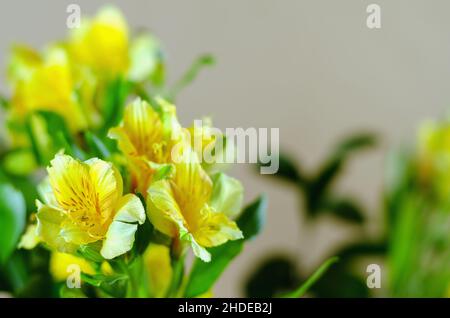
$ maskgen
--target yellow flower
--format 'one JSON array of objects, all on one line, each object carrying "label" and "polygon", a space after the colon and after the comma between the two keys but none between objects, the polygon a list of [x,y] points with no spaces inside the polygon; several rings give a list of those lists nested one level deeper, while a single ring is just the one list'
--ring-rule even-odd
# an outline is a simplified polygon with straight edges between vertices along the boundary
[{"label": "yellow flower", "polygon": [[174,106],[160,99],[161,113],[159,113],[150,106],[147,102],[137,99],[125,108],[123,120],[120,126],[110,129],[108,136],[118,141],[118,146],[122,153],[127,157],[132,177],[133,188],[137,188],[139,192],[145,195],[148,187],[156,170],[163,164],[171,163],[171,150],[181,135],[181,128],[176,119]]},{"label": "yellow flower", "polygon": [[221,193],[215,190],[211,179],[202,168],[198,161],[198,157],[189,145],[185,145],[180,159],[174,163],[174,173],[168,175],[160,180],[152,182],[147,192],[147,209],[148,217],[157,229],[168,236],[190,243],[196,256],[207,262],[210,261],[210,255],[204,248],[218,246],[230,240],[244,238],[235,222],[228,217],[229,211],[222,210],[230,206],[229,202],[237,197],[235,196],[224,199],[216,199],[212,198],[213,191],[219,195],[227,195],[231,192]]},{"label": "yellow flower", "polygon": [[68,47],[76,63],[86,65],[99,72],[108,75],[114,75],[124,73],[127,69],[129,64],[128,41],[128,26],[123,16],[119,10],[112,6],[106,6],[91,20],[82,20],[80,28],[75,28],[69,40]]},{"label": "yellow flower", "polygon": [[92,267],[89,262],[84,259],[70,254],[56,252],[52,252],[50,259],[50,272],[53,277],[56,281],[63,281],[67,279],[68,275],[70,275],[70,265],[78,265],[82,273],[93,275],[95,274],[95,270]]},{"label": "yellow flower", "polygon": [[41,192],[44,199],[44,203],[37,201],[38,211],[36,215],[37,219],[37,234],[43,242],[60,252],[74,252],[79,246],[102,240],[101,256],[109,260],[130,250],[134,242],[134,237],[138,224],[143,224],[145,220],[145,212],[141,202],[135,194],[122,194],[123,189],[122,178],[112,164],[95,158],[82,162],[64,154],[59,154],[51,161],[51,165],[48,169],[48,184],[41,187]]},{"label": "yellow flower", "polygon": [[49,49],[42,59],[38,53],[24,47],[18,47],[14,49],[9,69],[9,78],[13,87],[13,95],[11,103],[12,108],[10,116],[18,120],[22,120],[25,116],[34,111],[40,110],[51,111],[56,113],[63,117],[72,131],[77,131],[86,128],[87,123],[84,115],[73,91],[74,84],[71,69],[67,55],[63,49],[56,47]]},{"label": "yellow flower", "polygon": [[419,159],[419,175],[422,183],[426,186],[432,186],[441,199],[447,199],[450,193],[450,124],[447,122],[435,122],[427,121],[420,126],[419,135],[418,153]]},{"label": "yellow flower", "polygon": [[167,246],[156,244],[150,244],[145,252],[143,257],[144,261],[149,277],[149,285],[154,297],[164,297],[169,287],[172,277],[172,271],[170,255],[170,250]]}]

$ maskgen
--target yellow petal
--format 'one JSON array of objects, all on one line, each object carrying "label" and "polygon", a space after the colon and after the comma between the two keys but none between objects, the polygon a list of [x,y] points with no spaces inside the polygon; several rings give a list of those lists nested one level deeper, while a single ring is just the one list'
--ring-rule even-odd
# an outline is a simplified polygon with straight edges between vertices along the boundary
[{"label": "yellow petal", "polygon": [[179,228],[186,228],[186,224],[184,218],[176,201],[175,200],[170,184],[166,179],[152,183],[148,190],[147,201],[147,213],[150,220],[155,227],[161,232],[171,237],[176,237],[179,233]]},{"label": "yellow petal", "polygon": [[127,194],[121,198],[118,204],[117,211],[111,224],[108,229],[101,251],[101,255],[106,259],[112,259],[129,251],[133,245],[138,224],[143,224],[145,221],[145,210],[139,198],[133,194]]},{"label": "yellow petal", "polygon": [[102,223],[107,222],[112,217],[117,201],[122,197],[123,185],[122,177],[115,167],[112,164],[95,158],[86,161],[86,164],[90,167],[89,172],[96,190],[98,207],[102,212]]},{"label": "yellow petal", "polygon": [[40,243],[41,239],[39,237],[37,233],[37,226],[36,224],[32,224],[27,227],[27,228],[20,241],[18,245],[18,248],[31,249],[33,249],[36,245]]},{"label": "yellow petal", "polygon": [[205,247],[212,247],[220,245],[230,240],[243,239],[243,234],[237,226],[235,222],[230,220],[226,215],[222,213],[213,212],[207,211],[205,216],[198,228],[193,234],[195,238],[198,243]]},{"label": "yellow petal", "polygon": [[71,273],[71,265],[79,266],[81,272],[87,274],[93,275],[95,272],[91,265],[87,261],[82,258],[69,254],[56,252],[52,252],[50,260],[50,272],[56,281],[61,281],[66,280]]},{"label": "yellow petal", "polygon": [[80,63],[85,64],[109,76],[125,72],[128,67],[129,62],[128,51],[128,28],[125,19],[119,10],[112,6],[106,6],[100,10],[96,17],[90,21],[84,20],[81,27],[73,31],[69,44],[70,50],[76,60]]}]

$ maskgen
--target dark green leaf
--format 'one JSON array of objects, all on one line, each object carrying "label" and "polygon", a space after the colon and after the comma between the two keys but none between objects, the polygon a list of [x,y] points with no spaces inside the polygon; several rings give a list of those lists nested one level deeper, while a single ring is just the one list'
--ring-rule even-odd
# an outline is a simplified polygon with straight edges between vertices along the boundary
[{"label": "dark green leaf", "polygon": [[189,280],[185,292],[185,297],[193,297],[198,296],[209,291],[233,258],[234,259],[242,250],[244,241],[242,240],[235,241],[230,241],[220,246],[209,249],[211,256],[211,262],[207,263],[197,259],[194,261],[194,265],[190,274]]},{"label": "dark green leaf", "polygon": [[[347,160],[349,155],[353,152],[371,146],[375,145],[375,137],[371,134],[360,134],[348,138],[341,143],[326,161],[322,168],[314,178],[312,178],[306,188],[307,196],[306,201],[307,209],[310,215],[315,215],[320,207],[323,197],[328,193],[332,183],[341,171]],[[345,213],[349,211],[344,211]]]},{"label": "dark green leaf", "polygon": [[154,228],[151,222],[150,222],[147,217],[146,220],[144,224],[139,226],[138,227],[135,237],[135,241],[133,247],[133,248],[138,255],[142,255],[144,253],[148,246],[152,238],[154,230]]},{"label": "dark green leaf", "polygon": [[340,144],[337,149],[337,153],[339,153],[342,155],[347,155],[349,152],[362,149],[365,148],[374,146],[376,143],[376,137],[371,133],[364,133],[356,135],[350,137]]},{"label": "dark green leaf", "polygon": [[16,247],[21,234],[24,229],[26,221],[26,207],[24,198],[22,193],[9,184],[1,183],[0,186],[0,222],[2,230],[0,232],[0,264],[5,263]]},{"label": "dark green leaf", "polygon": [[361,257],[373,255],[384,255],[387,251],[387,242],[366,242],[361,240],[361,241],[354,244],[348,245],[344,247],[339,251],[335,253],[340,259],[340,264],[345,264],[357,257]]},{"label": "dark green leaf", "polygon": [[[301,183],[305,182],[304,178],[297,167],[297,164],[286,154],[280,153],[279,158],[279,168],[277,172],[272,176],[278,177],[287,181],[295,183]],[[258,166],[269,166],[270,162],[265,164],[263,163],[259,163]]]},{"label": "dark green leaf", "polygon": [[263,298],[268,298],[295,288],[298,284],[300,280],[297,273],[297,269],[295,263],[289,258],[282,256],[276,256],[264,261],[252,275],[248,280],[245,288],[247,297],[256,298],[254,297]]},{"label": "dark green leaf", "polygon": [[330,268],[311,288],[311,292],[315,297],[336,298],[355,298],[368,297],[369,295],[368,289],[365,281],[359,277],[354,275],[347,266],[343,266],[339,263]]},{"label": "dark green leaf", "polygon": [[360,207],[354,202],[348,199],[333,199],[327,198],[321,203],[320,208],[324,210],[325,212],[330,213],[335,216],[350,222],[361,223],[364,221],[364,216],[362,211]]},{"label": "dark green leaf", "polygon": [[264,195],[262,196],[247,206],[237,220],[237,224],[243,233],[245,240],[251,239],[259,234],[265,223],[266,215],[267,204],[267,200]]}]

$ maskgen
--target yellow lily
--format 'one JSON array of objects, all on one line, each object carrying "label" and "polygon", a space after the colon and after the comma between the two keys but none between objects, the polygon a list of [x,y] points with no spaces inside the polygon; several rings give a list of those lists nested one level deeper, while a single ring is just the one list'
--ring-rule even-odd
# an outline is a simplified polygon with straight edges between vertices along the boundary
[{"label": "yellow lily", "polygon": [[145,213],[142,203],[136,195],[132,194],[123,195],[122,190],[123,185],[121,176],[112,164],[95,158],[84,162],[79,161],[67,155],[59,154],[51,161],[51,165],[48,169],[48,183],[42,187],[41,193],[44,198],[44,203],[37,201],[38,211],[36,215],[37,221],[36,233],[41,241],[60,252],[70,253],[75,251],[79,246],[102,240],[101,255],[106,259],[110,259],[125,253],[130,250],[134,242],[134,235],[139,224],[143,224],[145,220]]},{"label": "yellow lily", "polygon": [[132,177],[132,186],[145,195],[148,187],[156,170],[162,165],[171,162],[171,151],[173,147],[181,137],[181,128],[176,119],[174,106],[159,98],[161,112],[159,113],[155,110],[147,102],[137,99],[132,103],[127,105],[125,109],[122,123],[117,127],[110,129],[108,136],[118,141],[118,146],[121,151],[127,158]]},{"label": "yellow lily", "polygon": [[[189,145],[185,145],[179,159],[173,165],[174,174],[169,174],[160,180],[152,182],[147,192],[147,213],[150,220],[159,231],[173,238],[189,243],[192,247],[195,255],[204,261],[209,262],[211,257],[206,248],[220,245],[230,240],[243,239],[242,233],[235,223],[227,216],[231,214],[230,207],[230,201],[239,200],[240,195],[232,196],[222,199],[212,198],[213,191],[218,195],[229,195],[230,191],[214,191],[214,185],[211,179],[202,168],[195,153]],[[237,208],[233,205],[232,209]]]},{"label": "yellow lily", "polygon": [[86,65],[99,72],[108,76],[113,76],[118,74],[122,74],[127,70],[129,65],[128,38],[128,26],[120,10],[112,6],[106,6],[100,10],[98,14],[91,20],[82,20],[80,28],[75,28],[69,39],[68,46],[69,51],[77,64]]},{"label": "yellow lily", "polygon": [[17,47],[13,50],[13,54],[9,68],[9,78],[13,87],[13,96],[11,102],[12,109],[10,115],[13,119],[22,120],[28,114],[34,111],[40,110],[51,111],[56,113],[63,117],[72,131],[77,131],[86,128],[87,122],[75,95],[73,90],[74,86],[72,70],[66,53],[62,48],[56,47],[50,48],[43,57],[32,50],[25,47]]}]

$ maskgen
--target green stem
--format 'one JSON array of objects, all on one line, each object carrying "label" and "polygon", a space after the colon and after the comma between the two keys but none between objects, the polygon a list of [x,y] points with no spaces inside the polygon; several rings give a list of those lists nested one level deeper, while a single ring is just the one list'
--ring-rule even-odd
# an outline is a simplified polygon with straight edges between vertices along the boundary
[{"label": "green stem", "polygon": [[299,298],[303,296],[310,288],[312,285],[320,279],[330,267],[332,265],[338,261],[338,257],[332,257],[327,260],[309,277],[305,283],[301,285],[298,289],[292,292],[285,294],[280,297],[284,298]]}]

